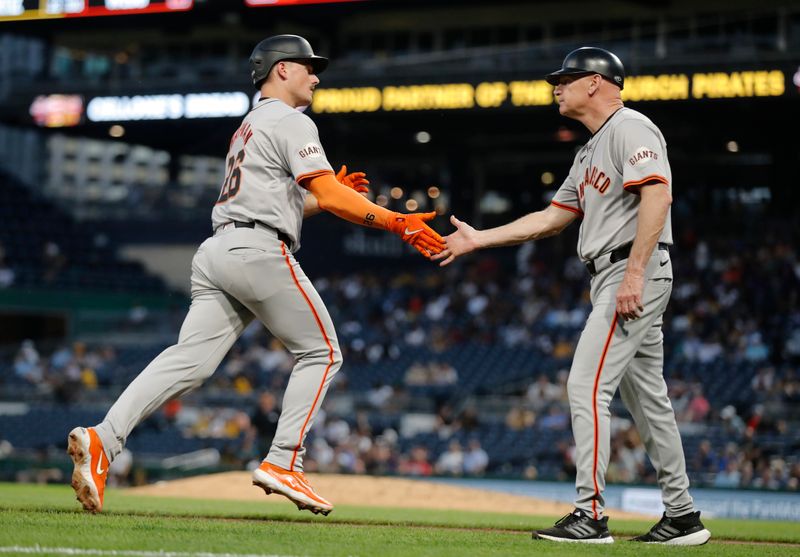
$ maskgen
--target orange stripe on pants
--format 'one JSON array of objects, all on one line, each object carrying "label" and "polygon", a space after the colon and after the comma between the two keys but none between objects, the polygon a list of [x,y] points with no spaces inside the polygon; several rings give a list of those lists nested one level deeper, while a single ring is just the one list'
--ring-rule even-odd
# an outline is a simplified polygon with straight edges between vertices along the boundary
[{"label": "orange stripe on pants", "polygon": [[295,284],[310,308],[329,350],[329,362],[322,379],[311,407],[302,426],[298,442],[293,452],[293,456],[289,468],[290,472],[294,470],[294,466],[298,452],[301,448],[306,428],[319,400],[329,372],[334,362],[334,350],[320,318],[311,301],[299,282],[290,261],[285,249],[285,245],[282,241],[281,245],[282,253],[284,257]]},{"label": "orange stripe on pants", "polygon": [[592,502],[593,519],[598,520],[598,515],[596,509],[596,499],[599,495],[599,488],[597,482],[598,449],[599,435],[597,396],[601,374],[612,338],[617,324],[618,318],[617,314],[615,313],[601,356],[595,378],[593,392],[593,410],[594,432],[593,465],[592,469],[595,494],[595,498]]}]

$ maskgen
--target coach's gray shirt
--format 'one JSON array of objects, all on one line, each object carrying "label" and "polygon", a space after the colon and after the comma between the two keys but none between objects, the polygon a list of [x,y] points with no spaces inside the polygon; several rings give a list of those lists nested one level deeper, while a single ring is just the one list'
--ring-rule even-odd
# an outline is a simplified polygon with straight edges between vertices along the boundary
[{"label": "coach's gray shirt", "polygon": [[[640,199],[638,190],[644,186],[667,187],[672,193],[672,176],[667,157],[666,141],[657,126],[645,116],[629,108],[621,108],[609,118],[576,155],[568,176],[553,197],[552,204],[560,208],[574,212],[583,218],[580,228],[577,251],[581,260],[588,261],[633,241],[636,234]],[[668,213],[659,242],[672,244],[671,213]]]}]

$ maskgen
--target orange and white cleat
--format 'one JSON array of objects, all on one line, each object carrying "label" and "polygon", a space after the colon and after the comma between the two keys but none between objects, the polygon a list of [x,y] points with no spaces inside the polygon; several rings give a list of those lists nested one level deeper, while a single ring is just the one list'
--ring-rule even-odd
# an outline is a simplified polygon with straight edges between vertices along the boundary
[{"label": "orange and white cleat", "polygon": [[267,495],[274,493],[282,494],[296,504],[299,510],[308,510],[315,514],[326,516],[332,511],[333,505],[316,493],[306,478],[303,472],[294,472],[276,466],[265,461],[253,473],[253,484],[263,489]]},{"label": "orange and white cleat", "polygon": [[104,451],[102,442],[93,428],[76,427],[68,435],[68,447],[67,451],[74,463],[74,468],[71,485],[75,491],[77,498],[85,510],[95,513],[102,511],[105,486],[109,467],[109,461]]}]

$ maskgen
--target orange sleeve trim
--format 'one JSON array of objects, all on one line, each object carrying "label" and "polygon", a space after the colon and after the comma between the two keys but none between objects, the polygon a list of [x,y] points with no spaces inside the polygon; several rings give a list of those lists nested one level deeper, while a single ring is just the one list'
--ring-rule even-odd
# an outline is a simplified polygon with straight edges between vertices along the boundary
[{"label": "orange sleeve trim", "polygon": [[296,182],[300,185],[307,188],[307,185],[303,184],[303,181],[319,176],[327,174],[334,174],[332,170],[324,169],[313,171],[301,175],[297,177]]},{"label": "orange sleeve trim", "polygon": [[630,188],[638,187],[660,183],[668,186],[668,182],[665,176],[653,174],[655,175],[650,175],[642,179],[635,181],[630,181],[623,184],[623,187],[626,191]]},{"label": "orange sleeve trim", "polygon": [[550,203],[558,208],[577,214],[583,218],[584,212],[578,208],[573,207],[553,201]]},{"label": "orange sleeve trim", "polygon": [[387,229],[392,220],[395,213],[373,203],[354,190],[338,182],[330,171],[312,178],[305,186],[317,199],[319,206],[322,210],[330,212],[343,219],[356,224],[383,229]]}]

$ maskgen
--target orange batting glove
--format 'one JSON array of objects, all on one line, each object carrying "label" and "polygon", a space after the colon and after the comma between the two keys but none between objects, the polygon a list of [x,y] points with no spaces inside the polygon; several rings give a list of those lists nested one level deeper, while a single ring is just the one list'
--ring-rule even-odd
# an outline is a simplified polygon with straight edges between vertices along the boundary
[{"label": "orange batting glove", "polygon": [[415,213],[411,214],[393,213],[387,225],[388,230],[400,236],[403,241],[411,245],[425,257],[429,258],[445,249],[445,240],[435,231],[425,223],[436,217],[436,211],[428,213]]},{"label": "orange batting glove", "polygon": [[369,192],[369,188],[367,186],[369,183],[364,172],[356,172],[348,174],[346,165],[343,165],[340,170],[336,175],[337,181],[359,193],[364,194]]}]

